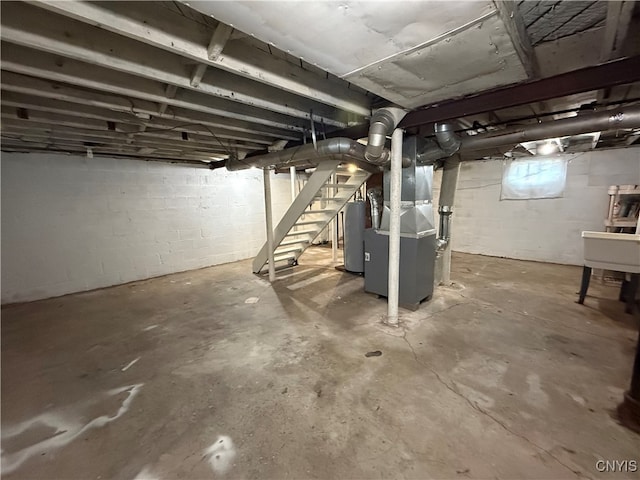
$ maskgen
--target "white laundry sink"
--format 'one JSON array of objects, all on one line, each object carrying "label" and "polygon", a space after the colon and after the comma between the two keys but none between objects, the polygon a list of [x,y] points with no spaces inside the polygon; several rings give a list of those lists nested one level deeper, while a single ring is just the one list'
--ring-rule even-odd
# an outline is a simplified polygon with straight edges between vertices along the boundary
[{"label": "white laundry sink", "polygon": [[599,232],[585,231],[581,233],[584,240],[584,265],[590,267],[632,273],[640,273],[640,234],[634,234]]}]

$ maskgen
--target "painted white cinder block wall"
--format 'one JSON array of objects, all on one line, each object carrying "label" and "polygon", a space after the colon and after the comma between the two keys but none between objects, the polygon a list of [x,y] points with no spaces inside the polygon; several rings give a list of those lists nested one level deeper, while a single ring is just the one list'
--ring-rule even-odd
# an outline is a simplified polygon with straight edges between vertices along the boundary
[{"label": "painted white cinder block wall", "polygon": [[[452,249],[456,251],[510,258],[566,264],[581,265],[583,258],[583,248],[581,232],[587,230],[604,231],[604,222],[608,206],[607,186],[618,184],[640,184],[640,148],[632,148],[597,151],[568,155],[569,160],[566,186],[563,198],[527,200],[500,200],[503,160],[493,160],[464,162],[461,168],[454,208],[452,232]],[[437,206],[442,171],[437,171],[434,177],[434,200]]]},{"label": "painted white cinder block wall", "polygon": [[[254,256],[265,240],[264,204],[262,171],[254,169],[234,172],[163,163],[107,158],[44,154],[19,154],[3,152],[1,160],[2,210],[2,303],[35,300],[244,259]],[[272,182],[275,225],[290,203],[289,176],[275,175]]]}]

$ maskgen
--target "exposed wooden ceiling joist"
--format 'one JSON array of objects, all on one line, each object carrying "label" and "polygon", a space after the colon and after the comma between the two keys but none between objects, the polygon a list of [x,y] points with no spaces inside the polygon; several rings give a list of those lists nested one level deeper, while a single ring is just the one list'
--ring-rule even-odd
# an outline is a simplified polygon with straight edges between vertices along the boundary
[{"label": "exposed wooden ceiling joist", "polygon": [[627,35],[633,12],[635,5],[635,1],[624,0],[622,1],[614,1],[608,2],[604,40],[602,44],[600,59],[603,62],[619,57]]},{"label": "exposed wooden ceiling joist", "polygon": [[[38,131],[56,131],[70,133],[74,132],[81,136],[90,136],[106,138],[126,143],[126,139],[135,137],[137,143],[152,142],[159,145],[172,146],[177,146],[182,149],[196,149],[200,148],[225,153],[236,150],[245,152],[255,150],[260,147],[235,143],[219,142],[210,137],[186,134],[186,141],[180,132],[175,132],[173,137],[168,136],[168,132],[156,132],[152,130],[137,131],[109,130],[103,122],[85,119],[78,119],[56,115],[38,115],[31,111],[28,119],[18,118],[14,113],[3,110],[1,114],[3,121],[3,132],[12,128],[16,129]],[[58,119],[58,123],[53,122]]]},{"label": "exposed wooden ceiling joist", "polygon": [[3,137],[2,138],[3,150],[12,151],[28,152],[35,151],[54,151],[62,153],[71,153],[88,154],[89,148],[92,154],[110,156],[118,156],[130,158],[157,159],[175,162],[181,162],[192,163],[196,162],[205,166],[209,163],[219,161],[220,157],[209,157],[205,155],[199,155],[195,156],[181,151],[170,151],[159,149],[141,152],[139,148],[131,146],[107,147],[93,146],[95,147],[88,147],[84,144],[70,141],[45,141],[39,142],[33,141],[24,141]]},{"label": "exposed wooden ceiling joist", "polygon": [[59,128],[52,130],[45,126],[41,129],[33,128],[29,126],[22,128],[15,127],[10,124],[3,130],[2,135],[6,138],[18,139],[24,141],[51,142],[55,143],[66,142],[74,142],[85,145],[88,149],[103,146],[108,146],[116,149],[123,147],[140,150],[142,148],[152,151],[164,150],[168,151],[181,152],[187,155],[205,155],[208,159],[226,156],[228,152],[220,148],[209,148],[197,145],[183,146],[154,141],[147,141],[138,139],[134,145],[123,142],[122,138],[101,134],[86,134],[70,129]]},{"label": "exposed wooden ceiling joist", "polygon": [[55,12],[110,31],[204,64],[328,105],[363,116],[370,115],[370,97],[349,87],[346,82],[321,77],[303,68],[256,48],[247,48],[248,44],[241,40],[222,41],[231,28],[223,24],[218,36],[186,18],[173,14],[165,9],[155,7],[152,2],[112,2],[104,3],[69,1],[43,1],[35,4]]},{"label": "exposed wooden ceiling joist", "polygon": [[150,79],[143,78],[102,67],[90,66],[82,62],[57,56],[28,48],[2,42],[2,66],[4,70],[97,90],[127,97],[139,98],[160,104],[164,102],[170,105],[220,116],[286,130],[302,132],[306,126],[306,122],[302,119],[281,114],[192,91],[179,90],[173,99],[166,97],[164,84]]},{"label": "exposed wooden ceiling joist", "polygon": [[[222,99],[228,102],[236,102],[246,106],[301,119],[308,119],[310,110],[314,111],[314,116],[329,126],[346,127],[346,116],[335,108],[297,96],[289,94],[280,89],[255,82],[223,71],[207,72],[197,87],[192,86],[189,72],[193,66],[193,62],[187,62],[184,58],[113,33],[61,16],[52,21],[50,13],[39,8],[8,2],[1,12],[2,38],[6,41],[100,67],[172,85]],[[228,110],[233,110],[234,105],[227,105]]]},{"label": "exposed wooden ceiling joist", "polygon": [[296,140],[300,138],[300,134],[282,129],[277,129],[262,125],[253,124],[247,121],[231,119],[202,112],[172,106],[160,112],[158,103],[139,99],[114,95],[89,89],[84,89],[29,76],[3,71],[0,81],[4,91],[21,93],[34,97],[35,102],[39,98],[46,98],[64,101],[83,106],[94,106],[116,112],[121,112],[144,118],[154,117],[179,121],[185,123],[192,122],[214,128],[222,128],[233,131],[258,135],[271,138],[281,138],[291,140]]},{"label": "exposed wooden ceiling joist", "polygon": [[185,123],[185,121],[167,120],[155,117],[150,120],[146,120],[135,115],[130,112],[124,113],[107,109],[46,98],[39,98],[9,91],[2,91],[2,105],[18,108],[23,108],[29,111],[41,111],[99,120],[117,122],[150,128],[159,131],[180,131],[212,137],[214,135],[220,139],[244,141],[259,145],[269,145],[273,143],[273,139],[268,137],[254,134],[243,133],[221,128],[208,128],[198,123]]}]

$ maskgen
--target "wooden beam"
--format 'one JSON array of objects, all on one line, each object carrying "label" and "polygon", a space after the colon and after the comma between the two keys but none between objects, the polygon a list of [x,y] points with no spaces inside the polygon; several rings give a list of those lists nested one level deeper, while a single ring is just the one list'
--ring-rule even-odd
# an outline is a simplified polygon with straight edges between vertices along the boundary
[{"label": "wooden beam", "polygon": [[634,9],[635,1],[624,0],[622,1],[611,1],[607,3],[607,13],[605,29],[600,58],[601,62],[605,62],[621,56],[621,51],[628,32]]},{"label": "wooden beam", "polygon": [[159,82],[129,75],[110,69],[86,65],[86,63],[70,59],[61,60],[57,56],[16,45],[6,45],[2,43],[2,66],[3,70],[108,92],[113,94],[148,100],[157,104],[165,102],[171,105],[230,118],[291,131],[303,131],[306,124],[305,120],[288,116],[251,106],[240,104],[224,99],[191,91],[182,91],[173,99],[166,98],[163,85]]},{"label": "wooden beam", "polygon": [[101,108],[81,105],[45,98],[34,98],[12,92],[2,92],[2,106],[9,106],[19,108],[24,108],[35,111],[46,112],[84,118],[116,122],[137,126],[143,132],[148,128],[157,131],[163,130],[168,131],[185,131],[191,134],[216,137],[226,140],[236,140],[249,143],[253,145],[270,145],[273,141],[265,137],[238,134],[237,132],[203,128],[195,123],[191,124],[173,120],[165,120],[153,118],[149,120],[140,120],[130,115]]},{"label": "wooden beam", "polygon": [[[166,98],[171,99],[175,97],[177,90],[177,86],[172,84],[168,84],[165,90],[165,94]],[[165,111],[168,106],[168,102],[163,102],[159,104],[158,112],[161,116]]]},{"label": "wooden beam", "polygon": [[218,59],[231,35],[233,31],[233,27],[220,22],[217,27],[208,45],[207,50],[207,56],[209,60],[214,61]]},{"label": "wooden beam", "polygon": [[[211,44],[217,44],[216,34],[205,39],[200,25],[188,19],[171,14],[149,2],[113,2],[105,4],[90,2],[68,1],[53,1],[38,1],[35,5],[138,41],[226,71],[336,108],[363,116],[370,116],[370,98],[364,94],[350,89],[348,83],[336,78],[326,78],[239,40],[232,40],[226,45],[224,54],[212,48],[213,59],[209,55],[207,41]],[[223,38],[225,32],[221,30],[219,37]],[[232,28],[226,25],[221,28]]]},{"label": "wooden beam", "polygon": [[209,127],[223,133],[227,132],[231,135],[243,135],[236,140],[256,141],[262,139],[284,138],[295,141],[300,136],[294,132],[273,128],[244,121],[235,120],[197,111],[173,107],[169,113],[157,114],[155,102],[104,93],[94,90],[81,89],[63,84],[58,84],[42,79],[9,72],[4,70],[0,79],[3,92],[3,99],[7,92],[12,92],[32,96],[41,106],[44,99],[58,100],[73,104],[72,109],[80,111],[86,107],[94,107],[135,116],[140,115],[168,121],[174,121],[182,123],[192,123]]},{"label": "wooden beam", "polygon": [[1,23],[3,40],[56,55],[60,55],[100,67],[117,71],[151,80],[175,85],[181,88],[194,90],[227,101],[229,109],[234,109],[234,104],[249,106],[300,119],[308,119],[310,108],[328,125],[344,127],[345,123],[339,119],[341,113],[334,108],[295,96],[276,88],[257,83],[222,71],[215,78],[216,83],[201,82],[197,88],[192,86],[183,61],[175,55],[113,33],[62,17],[52,21],[48,12],[29,5],[18,3],[7,3],[2,9]]},{"label": "wooden beam", "polygon": [[197,151],[203,153],[207,153],[208,156],[228,156],[228,151],[222,149],[208,148],[197,145],[189,145],[169,144],[161,142],[147,141],[136,139],[132,144],[124,143],[122,137],[113,137],[106,134],[88,133],[73,131],[66,129],[31,128],[27,126],[21,126],[10,125],[2,127],[2,135],[24,138],[51,139],[101,145],[110,145],[118,148],[123,147],[129,147],[137,149],[142,148],[152,148],[156,150],[179,151],[186,154]]},{"label": "wooden beam", "polygon": [[196,157],[201,156],[212,157],[227,156],[227,152],[196,147],[173,145],[154,144],[151,142],[144,142],[131,145],[124,143],[121,139],[95,135],[95,136],[75,134],[62,131],[52,131],[40,130],[30,131],[25,129],[15,128],[3,129],[1,133],[5,138],[13,137],[15,139],[40,141],[44,142],[46,141],[67,142],[82,145],[93,148],[100,146],[125,149],[135,151],[141,148],[153,148],[158,151],[175,152],[180,152],[185,155],[190,155]]},{"label": "wooden beam", "polygon": [[512,42],[514,48],[529,78],[534,78],[539,75],[539,71],[531,43],[525,27],[524,21],[521,16],[516,2],[504,0],[496,0],[495,3],[498,13]]},{"label": "wooden beam", "polygon": [[[212,156],[194,156],[182,154],[178,152],[168,152],[156,149],[155,151],[149,154],[144,154],[137,150],[127,147],[118,148],[112,147],[91,147],[94,155],[101,155],[114,157],[133,158],[143,160],[160,161],[164,161],[172,163],[185,163],[193,165],[201,165],[205,168],[209,168],[209,164],[214,162],[216,163],[220,162],[220,157]],[[2,138],[2,151],[23,151],[27,152],[42,151],[63,153],[86,154],[87,146],[69,141],[45,141],[38,143],[28,142],[7,138]]]},{"label": "wooden beam", "polygon": [[198,64],[194,69],[191,78],[190,83],[192,87],[198,87],[206,70],[207,66],[208,65],[202,64]]},{"label": "wooden beam", "polygon": [[139,131],[136,125],[125,125],[120,123],[116,123],[116,130],[108,130],[107,123],[103,121],[35,111],[31,113],[28,120],[18,118],[13,109],[3,106],[1,112],[2,116],[9,125],[31,126],[35,129],[50,128],[71,128],[70,132],[74,131],[80,134],[101,135],[107,135],[111,138],[126,139],[128,135],[135,134],[136,139],[152,141],[159,143],[169,144],[190,145],[218,149],[225,151],[229,149],[239,149],[245,151],[258,150],[259,146],[233,142],[225,142],[212,136],[206,136],[194,134],[189,135],[189,143],[185,144],[181,134],[183,130],[158,131],[150,129],[143,132]]}]

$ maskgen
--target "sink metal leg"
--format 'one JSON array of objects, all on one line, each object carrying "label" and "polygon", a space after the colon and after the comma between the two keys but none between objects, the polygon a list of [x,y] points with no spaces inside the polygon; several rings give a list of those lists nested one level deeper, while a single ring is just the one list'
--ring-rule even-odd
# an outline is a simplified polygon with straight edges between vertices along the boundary
[{"label": "sink metal leg", "polygon": [[581,285],[578,303],[583,304],[586,296],[590,281],[592,271],[592,267],[584,266],[583,269]]}]

